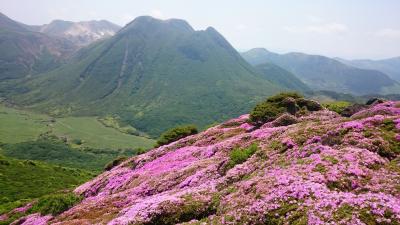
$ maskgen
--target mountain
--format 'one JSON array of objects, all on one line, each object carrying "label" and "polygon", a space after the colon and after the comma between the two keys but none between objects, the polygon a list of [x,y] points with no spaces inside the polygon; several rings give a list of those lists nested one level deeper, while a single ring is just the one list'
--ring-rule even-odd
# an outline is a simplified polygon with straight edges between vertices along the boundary
[{"label": "mountain", "polygon": [[12,20],[0,12],[0,82],[4,81],[33,76],[39,73],[48,71],[55,68],[63,62],[76,48],[72,43],[64,39],[54,38],[41,33],[30,31],[22,24]]},{"label": "mountain", "polygon": [[348,65],[353,66],[358,68],[376,70],[380,71],[386,74],[396,81],[400,82],[400,57],[395,57],[393,58],[386,59],[380,60],[371,60],[367,59],[361,60],[347,60],[338,58],[336,59]]},{"label": "mountain", "polygon": [[[400,178],[399,149],[399,129],[400,115],[399,102],[385,102],[366,109],[355,114],[350,118],[345,118],[332,111],[322,110],[300,115],[292,119],[292,125],[280,125],[279,118],[258,128],[247,123],[249,116],[245,115],[213,127],[197,135],[193,135],[121,162],[115,161],[114,167],[75,189],[73,193],[85,199],[53,215],[47,212],[27,215],[18,222],[26,221],[25,224],[107,224],[112,225],[143,224],[340,224],[348,225],[357,224],[398,224],[400,217],[399,182]],[[24,206],[35,209],[35,205]],[[12,216],[12,212],[2,217]]]},{"label": "mountain", "polygon": [[114,35],[121,27],[117,25],[105,20],[95,21],[87,21],[75,22],[59,20],[55,20],[51,22],[51,23],[39,26],[31,26],[31,30],[47,34],[48,35],[65,38],[73,43],[78,46],[85,46],[90,44],[97,40],[110,37]]},{"label": "mountain", "polygon": [[273,53],[261,48],[256,48],[243,53],[242,56],[251,64],[256,65],[267,62],[275,64],[287,70],[295,75],[311,88],[314,90],[326,90],[345,93],[349,93],[358,95],[371,94],[375,94],[400,93],[400,85],[385,74],[375,70],[360,69],[355,67],[346,65],[336,60],[327,57],[316,55],[309,55],[301,53],[295,53],[279,54]]},{"label": "mountain", "polygon": [[240,55],[215,29],[210,27],[201,31],[196,31],[184,20],[172,19],[163,21],[147,16],[137,18],[119,31],[116,35],[108,39],[100,41],[80,50],[63,66],[13,87],[6,95],[9,99],[20,105],[29,105],[34,109],[49,112],[56,115],[118,115],[122,120],[136,128],[156,136],[166,129],[181,124],[193,123],[202,127],[219,120],[223,120],[247,111],[258,99],[289,88],[266,79],[266,75],[261,74],[244,60]]},{"label": "mountain", "polygon": [[303,92],[307,92],[312,90],[311,89],[293,74],[274,64],[270,63],[264,63],[260,64],[255,66],[255,67],[259,72],[259,73],[264,75],[267,80],[271,82],[284,87],[289,90],[295,90]]}]

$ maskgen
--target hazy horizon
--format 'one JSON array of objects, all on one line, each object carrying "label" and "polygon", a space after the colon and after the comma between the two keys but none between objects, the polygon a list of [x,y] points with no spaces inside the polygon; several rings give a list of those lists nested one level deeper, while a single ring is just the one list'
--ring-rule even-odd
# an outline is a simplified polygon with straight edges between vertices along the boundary
[{"label": "hazy horizon", "polygon": [[172,0],[167,2],[153,0],[144,2],[123,0],[116,1],[111,7],[108,1],[89,0],[82,2],[76,0],[66,1],[60,1],[40,0],[36,1],[18,0],[2,0],[0,11],[12,19],[30,25],[39,25],[48,23],[56,19],[72,21],[105,20],[123,26],[138,16],[147,15],[162,19],[176,18],[186,20],[197,30],[201,30],[211,26],[215,28],[239,51],[261,47],[278,53],[299,52],[351,59],[382,59],[400,56],[400,15],[398,11],[400,7],[400,1],[392,0],[375,1],[371,0],[352,0],[348,1],[340,0],[317,0],[313,1],[307,0],[292,2],[287,0],[278,2],[258,0],[246,3],[226,0],[215,2],[208,0],[200,2],[185,2],[181,0]]}]

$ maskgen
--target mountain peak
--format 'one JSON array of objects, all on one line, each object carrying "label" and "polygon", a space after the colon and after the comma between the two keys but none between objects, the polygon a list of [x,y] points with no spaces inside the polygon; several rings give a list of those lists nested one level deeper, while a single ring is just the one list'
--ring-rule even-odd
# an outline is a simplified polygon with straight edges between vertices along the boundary
[{"label": "mountain peak", "polygon": [[12,31],[26,31],[26,30],[23,25],[13,20],[4,14],[0,12],[0,29],[6,29]]},{"label": "mountain peak", "polygon": [[151,16],[139,16],[129,23],[122,29],[124,30],[139,29],[150,29],[156,27],[165,27],[167,26],[176,28],[180,30],[189,32],[193,32],[194,30],[187,21],[180,19],[173,19],[175,18],[164,20],[155,18]]},{"label": "mountain peak", "polygon": [[75,22],[56,19],[47,24],[40,26],[32,26],[31,29],[37,31],[53,36],[61,37],[69,40],[75,44],[79,46],[85,46],[91,44],[91,43],[100,39],[112,36],[120,29],[120,27],[108,21],[104,20],[97,21],[97,20]]}]

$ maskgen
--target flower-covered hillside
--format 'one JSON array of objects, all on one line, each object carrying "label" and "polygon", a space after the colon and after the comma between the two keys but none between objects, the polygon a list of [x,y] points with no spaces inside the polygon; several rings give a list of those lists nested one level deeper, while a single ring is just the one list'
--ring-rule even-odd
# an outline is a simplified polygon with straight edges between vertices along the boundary
[{"label": "flower-covered hillside", "polygon": [[20,221],[24,224],[50,223],[55,224],[251,224],[400,224],[400,103],[390,101],[374,105],[355,114],[350,118],[342,117],[334,112],[323,109],[316,111],[303,111],[295,116],[284,114],[274,120],[255,127],[250,123],[247,114],[202,132],[152,150],[147,153],[131,158],[94,179],[77,188],[74,192],[85,197],[79,204],[57,216],[33,214]]}]

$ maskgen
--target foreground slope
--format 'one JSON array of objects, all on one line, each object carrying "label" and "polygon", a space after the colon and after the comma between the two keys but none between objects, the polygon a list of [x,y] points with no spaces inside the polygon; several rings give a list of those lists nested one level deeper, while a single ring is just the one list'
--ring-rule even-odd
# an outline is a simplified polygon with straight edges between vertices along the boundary
[{"label": "foreground slope", "polygon": [[111,38],[94,44],[81,50],[68,64],[21,85],[15,91],[8,94],[9,98],[22,105],[31,105],[37,109],[60,115],[71,114],[87,115],[100,114],[117,114],[134,127],[145,132],[155,135],[178,124],[193,123],[201,126],[245,112],[260,98],[287,89],[269,81],[252,68],[216,30],[210,27],[203,31],[196,31],[184,20],[172,19],[163,21],[150,17],[145,16],[137,18]]},{"label": "foreground slope", "polygon": [[243,53],[242,55],[250,64],[257,65],[268,62],[275,64],[287,70],[295,75],[311,88],[314,90],[325,90],[358,95],[373,94],[377,94],[400,93],[400,87],[399,83],[391,79],[388,75],[376,70],[358,68],[344,64],[334,59],[318,55],[311,55],[300,53],[277,54],[261,48],[256,48]]},{"label": "foreground slope", "polygon": [[[350,118],[344,118],[333,112],[324,110],[297,116],[298,123],[287,126],[279,126],[279,120],[267,123],[257,129],[248,123],[248,114],[209,129],[201,133],[152,150],[145,154],[131,158],[74,190],[85,198],[81,203],[56,217],[34,214],[22,220],[23,224],[43,224],[47,222],[57,224],[204,224],[274,224],[400,224],[400,161],[399,156],[400,102],[385,102],[356,113]],[[251,149],[254,154],[246,160],[237,161],[237,149]]]}]

